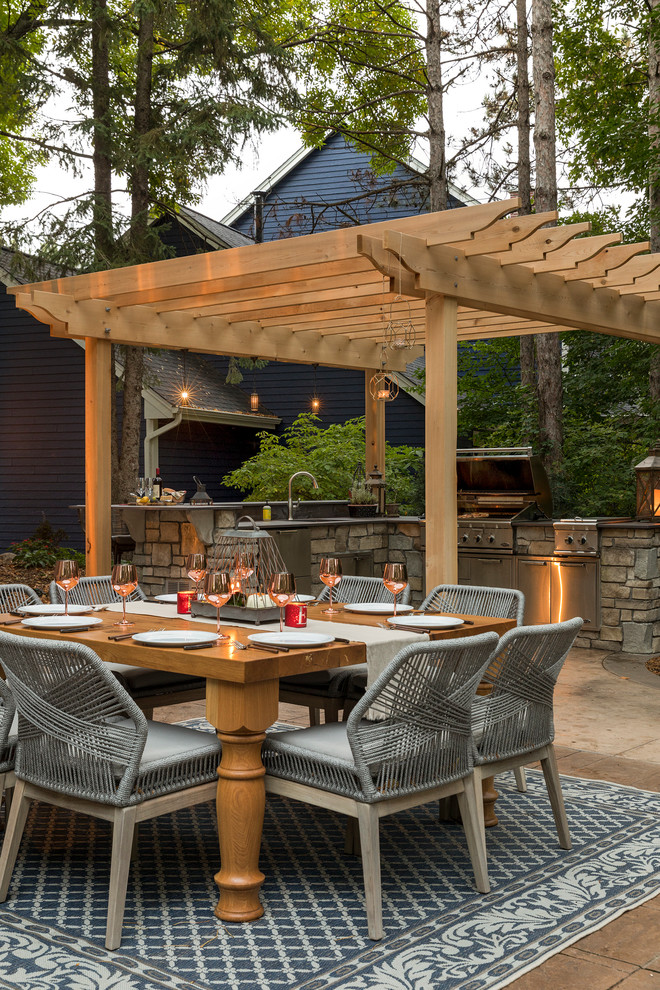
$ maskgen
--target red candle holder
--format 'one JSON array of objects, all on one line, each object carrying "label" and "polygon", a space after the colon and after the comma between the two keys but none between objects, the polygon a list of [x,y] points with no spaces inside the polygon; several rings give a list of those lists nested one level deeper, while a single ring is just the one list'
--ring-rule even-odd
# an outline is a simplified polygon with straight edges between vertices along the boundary
[{"label": "red candle holder", "polygon": [[186,590],[177,592],[177,613],[182,614],[189,614],[191,611],[191,601],[197,597],[195,590]]},{"label": "red candle holder", "polygon": [[293,602],[286,605],[285,610],[285,625],[289,627],[298,628],[307,626],[307,605],[304,603]]}]

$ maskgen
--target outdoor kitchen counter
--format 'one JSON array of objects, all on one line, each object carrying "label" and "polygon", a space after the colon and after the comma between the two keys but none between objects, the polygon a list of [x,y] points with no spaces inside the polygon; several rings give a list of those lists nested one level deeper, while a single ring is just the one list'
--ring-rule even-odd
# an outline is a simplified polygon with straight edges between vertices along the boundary
[{"label": "outdoor kitchen counter", "polygon": [[171,592],[189,585],[185,565],[186,554],[197,552],[210,553],[220,534],[235,527],[242,516],[250,516],[258,527],[269,532],[277,543],[287,568],[295,574],[299,592],[316,594],[320,591],[319,566],[322,556],[340,556],[345,572],[382,577],[385,562],[406,562],[408,569],[409,581],[415,602],[421,602],[424,595],[423,560],[424,522],[417,517],[393,516],[348,517],[345,502],[301,502],[298,517],[288,521],[286,503],[271,503],[274,519],[262,520],[263,503],[216,503],[205,505],[178,504],[136,505],[116,505],[113,509],[136,543],[133,560],[138,568],[141,586],[146,593],[152,595]]}]

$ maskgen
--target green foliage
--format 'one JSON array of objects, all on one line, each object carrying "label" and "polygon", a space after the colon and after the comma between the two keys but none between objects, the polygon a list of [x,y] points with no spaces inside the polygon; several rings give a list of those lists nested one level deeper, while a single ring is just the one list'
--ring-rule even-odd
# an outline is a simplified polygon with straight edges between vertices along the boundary
[{"label": "green foliage", "polygon": [[86,562],[84,553],[70,548],[62,547],[58,544],[67,536],[66,531],[62,529],[54,529],[44,513],[42,513],[42,521],[36,528],[32,536],[22,541],[13,543],[8,547],[9,551],[15,554],[14,563],[20,566],[29,567],[52,567],[59,559],[68,559],[75,560],[84,571]]},{"label": "green foliage", "polygon": [[57,561],[62,559],[75,560],[84,570],[85,564],[85,554],[70,548],[59,547],[51,541],[33,537],[22,541],[13,543],[9,546],[9,551],[15,554],[14,563],[20,566],[42,568],[54,566]]},{"label": "green foliage", "polygon": [[[318,490],[313,489],[311,480],[303,476],[295,480],[295,494],[306,499],[346,499],[355,486],[354,478],[363,470],[365,454],[365,437],[364,418],[359,418],[322,428],[320,418],[312,413],[301,413],[281,436],[265,432],[258,434],[260,445],[258,453],[224,478],[222,483],[245,492],[247,497],[258,501],[284,500],[288,499],[288,480],[293,473],[303,470],[311,472],[318,482]],[[423,477],[423,451],[410,447],[390,447],[386,448],[388,499],[401,503],[402,511],[417,515],[423,510],[423,494],[420,498],[420,481]]]}]

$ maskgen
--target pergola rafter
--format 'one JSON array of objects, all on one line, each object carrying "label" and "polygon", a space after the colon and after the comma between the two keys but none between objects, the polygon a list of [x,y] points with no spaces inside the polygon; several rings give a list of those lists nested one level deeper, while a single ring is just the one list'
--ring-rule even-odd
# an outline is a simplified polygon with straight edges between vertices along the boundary
[{"label": "pergola rafter", "polygon": [[[427,580],[432,583],[456,580],[456,536],[455,531],[456,341],[580,329],[660,343],[660,255],[648,255],[649,244],[621,245],[619,233],[588,237],[589,224],[555,225],[556,213],[508,217],[519,206],[517,199],[402,219],[13,288],[18,305],[50,325],[54,337],[86,338],[88,547],[90,574],[106,568],[105,540],[109,551],[109,435],[110,343],[169,348],[365,370],[365,382],[386,357],[387,370],[398,372],[425,346],[427,385]],[[382,463],[384,444],[384,406],[372,401],[366,390],[368,464]],[[384,349],[385,332],[389,321],[413,324],[414,350]]]}]

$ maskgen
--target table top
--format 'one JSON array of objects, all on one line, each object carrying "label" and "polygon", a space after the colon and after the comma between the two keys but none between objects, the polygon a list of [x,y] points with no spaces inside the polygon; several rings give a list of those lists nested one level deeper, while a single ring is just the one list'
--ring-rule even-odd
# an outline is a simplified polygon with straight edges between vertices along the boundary
[{"label": "table top", "polygon": [[[117,612],[100,612],[96,617],[103,618],[102,624],[81,632],[66,632],[30,628],[20,624],[2,625],[10,616],[0,614],[0,630],[29,637],[71,641],[89,646],[106,661],[170,671],[238,683],[247,683],[273,679],[294,674],[362,663],[367,659],[365,643],[340,644],[336,643],[321,647],[294,649],[287,653],[272,654],[252,648],[241,650],[228,643],[186,651],[179,647],[146,646],[129,639],[114,641],[107,638],[125,631],[115,623],[118,617]],[[133,634],[157,629],[209,632],[209,624],[185,619],[130,614],[132,625],[124,630]],[[223,624],[223,633],[249,647],[248,636],[254,629]],[[85,618],[82,614],[81,625]]]}]

